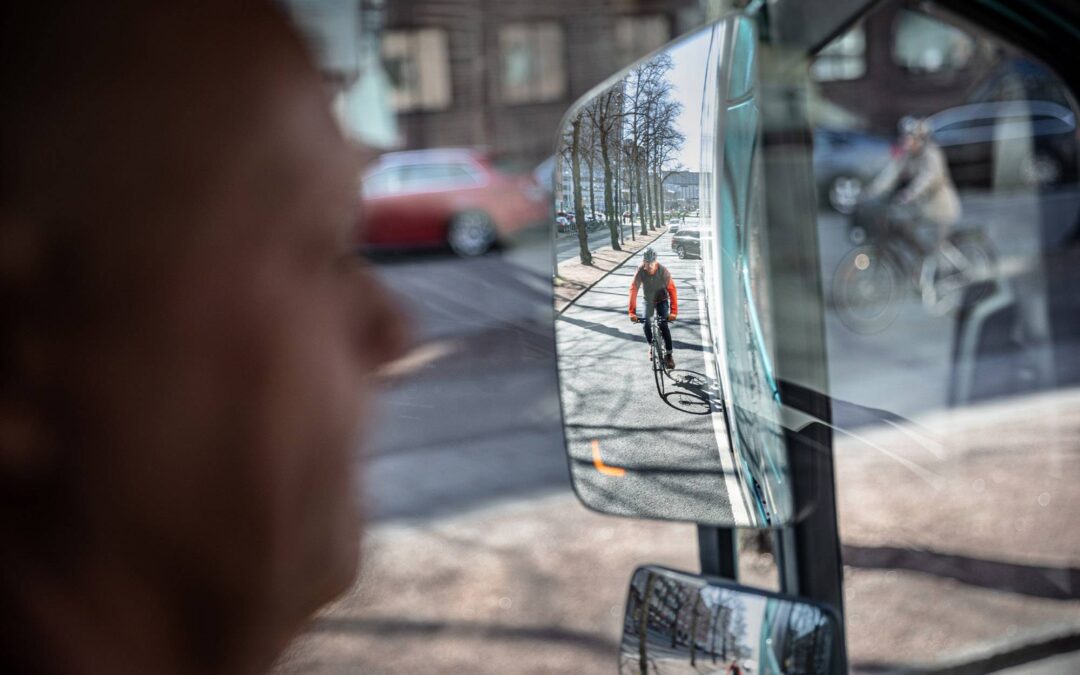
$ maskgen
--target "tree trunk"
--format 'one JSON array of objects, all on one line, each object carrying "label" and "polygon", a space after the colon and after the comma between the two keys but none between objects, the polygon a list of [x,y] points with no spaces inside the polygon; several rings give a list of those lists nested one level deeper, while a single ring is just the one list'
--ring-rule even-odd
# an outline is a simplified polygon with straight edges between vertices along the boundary
[{"label": "tree trunk", "polygon": [[594,170],[595,162],[594,151],[594,147],[590,144],[587,157],[587,165],[589,173],[589,191],[590,211],[594,219],[596,216],[595,191]]},{"label": "tree trunk", "polygon": [[643,178],[640,163],[635,163],[634,171],[635,175],[635,185],[637,192],[637,197],[640,219],[640,233],[643,237],[648,235],[647,222],[647,205],[644,200],[643,189]]},{"label": "tree trunk", "polygon": [[719,617],[722,608],[716,607],[712,616],[712,627],[709,633],[710,637],[710,642],[709,651],[711,655],[712,662],[715,664],[718,660],[717,651],[717,641]]},{"label": "tree trunk", "polygon": [[622,187],[623,183],[622,168],[621,151],[616,149],[615,176],[615,199],[613,212],[617,217],[620,243],[625,243],[625,230],[622,214],[625,209],[625,206],[622,200]]},{"label": "tree trunk", "polygon": [[638,623],[638,639],[639,671],[641,675],[648,675],[648,652],[647,648],[648,640],[648,628],[649,610],[652,598],[653,591],[656,581],[656,575],[649,573],[646,584],[643,600],[640,607],[640,619]]},{"label": "tree trunk", "polygon": [[652,223],[654,231],[660,227],[659,187],[655,172],[650,173],[650,184],[652,185],[653,193],[653,200]]},{"label": "tree trunk", "polygon": [[609,230],[613,250],[621,251],[619,226],[622,217],[616,219],[614,211],[615,207],[612,192],[612,167],[609,152],[607,132],[601,129],[601,152],[604,174],[604,180],[605,216]]},{"label": "tree trunk", "polygon": [[696,659],[697,643],[696,639],[699,619],[699,608],[701,599],[699,594],[694,603],[692,613],[692,619],[690,629],[690,664],[692,668],[696,668]]},{"label": "tree trunk", "polygon": [[647,208],[646,209],[645,219],[648,231],[655,229],[654,224],[654,198],[651,174],[647,162],[643,170],[643,175],[642,179],[644,184],[645,196]]},{"label": "tree trunk", "polygon": [[659,222],[661,228],[665,225],[664,218],[664,180],[658,172],[657,177],[657,189],[660,195],[660,207],[657,212],[661,218]]},{"label": "tree trunk", "polygon": [[577,233],[579,244],[579,254],[581,263],[585,265],[592,265],[592,257],[588,247],[587,233],[584,221],[584,211],[581,184],[581,177],[580,144],[582,118],[579,114],[572,122],[572,141],[571,150],[572,178],[574,197],[575,216],[578,224]]}]

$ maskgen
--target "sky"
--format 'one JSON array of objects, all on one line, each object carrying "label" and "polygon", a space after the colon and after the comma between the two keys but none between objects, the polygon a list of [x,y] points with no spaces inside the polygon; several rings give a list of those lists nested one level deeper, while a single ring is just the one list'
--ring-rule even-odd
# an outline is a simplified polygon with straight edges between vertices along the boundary
[{"label": "sky", "polygon": [[674,87],[673,98],[683,104],[683,110],[677,123],[686,140],[679,156],[679,161],[690,171],[700,171],[700,147],[701,137],[700,128],[702,97],[711,30],[711,26],[692,35],[668,49],[675,65],[668,75],[668,79]]}]

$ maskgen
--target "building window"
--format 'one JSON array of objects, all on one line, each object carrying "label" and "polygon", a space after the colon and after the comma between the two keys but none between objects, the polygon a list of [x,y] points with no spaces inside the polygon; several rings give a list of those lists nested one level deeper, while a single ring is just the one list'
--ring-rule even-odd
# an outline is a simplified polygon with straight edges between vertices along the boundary
[{"label": "building window", "polygon": [[974,55],[976,44],[971,36],[952,26],[934,18],[902,9],[897,15],[894,25],[892,56],[896,64],[912,72],[925,73],[937,73],[961,70],[968,65]]},{"label": "building window", "polygon": [[811,67],[811,75],[815,81],[822,82],[860,79],[866,72],[866,39],[863,27],[858,26],[829,43],[816,57]]},{"label": "building window", "polygon": [[396,112],[407,112],[440,110],[449,107],[451,100],[451,80],[448,44],[446,32],[440,29],[425,29],[402,31],[387,31],[382,37],[382,54],[384,65],[392,86],[392,102]]},{"label": "building window", "polygon": [[562,28],[554,22],[530,24],[509,24],[502,27],[499,34],[499,46],[501,62],[500,88],[502,102],[510,104],[535,103],[562,100],[566,93],[566,75],[564,59],[564,38]]},{"label": "building window", "polygon": [[667,17],[659,14],[641,16],[623,17],[617,19],[615,25],[615,41],[617,58],[620,66],[628,65],[637,59],[661,48],[670,40],[670,25]]}]

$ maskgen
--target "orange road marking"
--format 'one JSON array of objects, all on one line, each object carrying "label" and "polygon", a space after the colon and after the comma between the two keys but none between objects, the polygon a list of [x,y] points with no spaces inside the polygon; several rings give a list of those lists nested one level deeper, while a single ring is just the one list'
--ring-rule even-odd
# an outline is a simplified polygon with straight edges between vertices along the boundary
[{"label": "orange road marking", "polygon": [[594,465],[598,472],[606,476],[621,477],[625,475],[626,471],[624,468],[609,466],[604,463],[601,457],[599,444],[599,440],[593,440],[591,444]]}]

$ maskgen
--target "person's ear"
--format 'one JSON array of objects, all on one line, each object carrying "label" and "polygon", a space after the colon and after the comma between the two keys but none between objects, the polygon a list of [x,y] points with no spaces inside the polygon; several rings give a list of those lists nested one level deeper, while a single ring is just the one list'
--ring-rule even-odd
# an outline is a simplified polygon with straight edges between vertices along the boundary
[{"label": "person's ear", "polygon": [[9,216],[0,212],[0,479],[15,480],[42,465],[49,453],[46,437],[47,421],[41,398],[42,389],[39,346],[35,344],[35,316],[39,315],[42,292],[47,283],[44,261],[44,235],[41,229],[27,220]]}]

